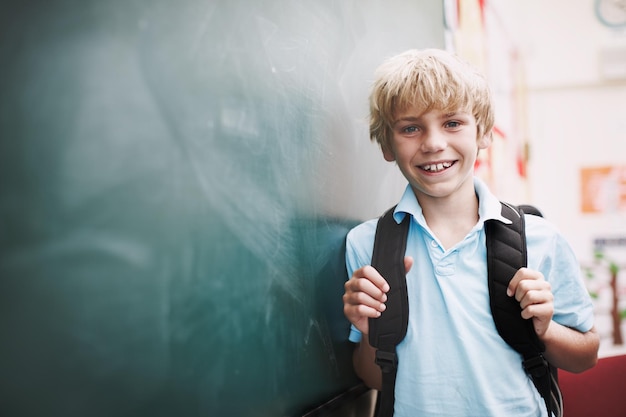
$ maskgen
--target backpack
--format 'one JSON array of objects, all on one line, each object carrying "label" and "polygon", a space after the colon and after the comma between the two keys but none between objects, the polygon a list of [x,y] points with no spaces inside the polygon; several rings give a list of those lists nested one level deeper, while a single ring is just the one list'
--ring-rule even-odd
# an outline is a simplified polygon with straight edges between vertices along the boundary
[{"label": "backpack", "polygon": [[[508,284],[518,269],[527,264],[524,219],[524,212],[541,216],[540,212],[532,206],[513,206],[501,202],[503,216],[513,222],[508,225],[496,220],[485,221],[487,256],[488,282],[491,311],[499,334],[508,344],[521,354],[523,367],[532,380],[545,402],[549,416],[562,417],[562,400],[557,377],[557,369],[547,362],[543,355],[545,347],[536,334],[531,320],[521,318],[521,307],[515,299],[506,295]],[[379,394],[376,415],[380,417],[389,417],[393,415],[395,382],[398,360],[395,346],[402,341],[406,334],[408,319],[408,299],[406,283],[406,274],[403,261],[411,216],[407,215],[399,225],[393,218],[394,206],[381,217],[378,222],[371,263],[388,282],[390,289],[387,295],[386,308],[379,318],[369,320],[369,343],[376,349],[376,363],[382,369],[382,390]]]}]

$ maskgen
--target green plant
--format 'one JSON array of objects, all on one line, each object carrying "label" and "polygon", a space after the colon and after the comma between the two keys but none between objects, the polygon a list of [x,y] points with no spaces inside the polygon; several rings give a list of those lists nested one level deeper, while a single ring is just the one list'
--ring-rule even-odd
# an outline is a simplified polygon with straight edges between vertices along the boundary
[{"label": "green plant", "polygon": [[[588,280],[593,280],[596,278],[595,269],[599,267],[605,268],[609,275],[609,285],[612,295],[611,309],[613,345],[622,345],[624,342],[621,327],[621,320],[626,318],[626,310],[619,310],[619,299],[618,278],[620,267],[616,262],[606,256],[606,254],[599,248],[594,251],[594,266],[585,267],[583,268],[585,275]],[[596,291],[589,291],[590,295],[593,299],[598,299],[599,295]]]}]

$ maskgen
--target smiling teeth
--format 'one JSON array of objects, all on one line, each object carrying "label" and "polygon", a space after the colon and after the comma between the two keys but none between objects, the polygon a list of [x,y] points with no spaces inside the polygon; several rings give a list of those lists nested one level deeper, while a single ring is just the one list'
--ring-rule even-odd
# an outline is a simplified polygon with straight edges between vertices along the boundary
[{"label": "smiling teeth", "polygon": [[422,167],[425,171],[436,172],[440,171],[444,169],[448,168],[453,164],[450,162],[445,162],[441,163],[428,165],[425,165]]}]

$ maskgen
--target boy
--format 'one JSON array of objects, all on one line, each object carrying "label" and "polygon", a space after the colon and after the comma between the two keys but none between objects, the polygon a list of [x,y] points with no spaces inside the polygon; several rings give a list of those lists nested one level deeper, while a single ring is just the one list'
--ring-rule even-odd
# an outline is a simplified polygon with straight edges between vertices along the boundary
[{"label": "boy", "polygon": [[[395,390],[395,417],[547,416],[545,403],[522,367],[520,356],[497,333],[489,307],[484,222],[490,218],[509,222],[501,216],[501,203],[473,173],[478,152],[491,144],[494,117],[489,89],[483,76],[454,56],[441,50],[411,50],[390,59],[379,68],[370,98],[370,136],[380,145],[385,161],[394,161],[409,183],[395,211],[394,218],[398,223],[406,216],[411,216],[405,261],[409,302],[409,317],[407,335],[397,348],[399,362]],[[526,215],[528,267],[518,270],[506,292],[521,304],[523,318],[532,320],[536,332],[546,346],[545,356],[554,366],[573,372],[581,372],[596,365],[599,340],[593,326],[592,305],[581,278],[579,265],[570,247],[550,223],[538,216]],[[353,360],[356,373],[370,388],[381,389],[381,370],[374,362],[375,350],[368,343],[368,319],[378,317],[385,308],[387,281],[370,265],[377,220],[370,220],[352,229],[347,238],[346,258],[350,279],[345,283],[344,313],[352,324],[350,340],[356,343]]]}]

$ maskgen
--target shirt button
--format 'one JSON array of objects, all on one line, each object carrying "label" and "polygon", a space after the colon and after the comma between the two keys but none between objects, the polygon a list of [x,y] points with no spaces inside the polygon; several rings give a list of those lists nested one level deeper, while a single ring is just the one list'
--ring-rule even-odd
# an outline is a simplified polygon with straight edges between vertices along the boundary
[{"label": "shirt button", "polygon": [[436,240],[432,240],[431,242],[431,246],[434,248],[437,248],[438,246],[438,242],[437,244]]}]

